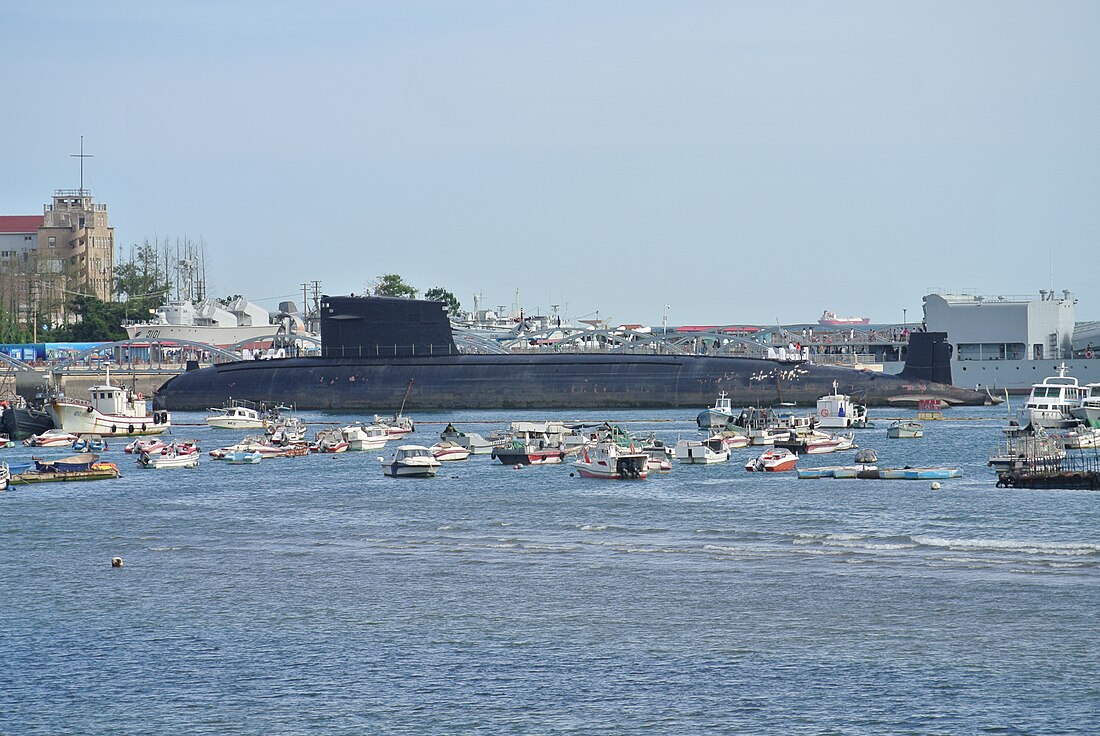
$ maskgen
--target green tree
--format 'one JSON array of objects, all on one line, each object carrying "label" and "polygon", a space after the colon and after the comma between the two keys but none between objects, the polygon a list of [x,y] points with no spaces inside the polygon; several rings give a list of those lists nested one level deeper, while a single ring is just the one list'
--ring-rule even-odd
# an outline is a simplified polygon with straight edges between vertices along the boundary
[{"label": "green tree", "polygon": [[75,297],[69,306],[69,311],[79,317],[78,321],[50,331],[50,341],[101,342],[123,340],[128,337],[121,324],[127,315],[128,303],[104,302],[92,296],[79,295]]},{"label": "green tree", "polygon": [[0,343],[8,344],[17,343],[30,343],[32,339],[32,334],[30,330],[20,326],[13,316],[0,307]]},{"label": "green tree", "polygon": [[411,286],[405,283],[401,276],[397,274],[385,274],[378,277],[372,285],[373,295],[378,296],[402,297],[409,298],[416,298],[418,290]]},{"label": "green tree", "polygon": [[449,315],[455,316],[459,315],[461,309],[461,305],[459,301],[453,293],[441,287],[434,287],[425,291],[424,295],[425,299],[443,302]]}]

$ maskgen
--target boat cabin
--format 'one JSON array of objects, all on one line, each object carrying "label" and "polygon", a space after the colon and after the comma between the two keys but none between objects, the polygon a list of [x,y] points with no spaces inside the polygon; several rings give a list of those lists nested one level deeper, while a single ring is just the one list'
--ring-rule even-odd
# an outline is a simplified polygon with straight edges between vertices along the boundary
[{"label": "boat cabin", "polygon": [[125,388],[107,384],[90,388],[92,408],[103,414],[115,416],[144,416],[148,414],[147,403],[140,394]]}]

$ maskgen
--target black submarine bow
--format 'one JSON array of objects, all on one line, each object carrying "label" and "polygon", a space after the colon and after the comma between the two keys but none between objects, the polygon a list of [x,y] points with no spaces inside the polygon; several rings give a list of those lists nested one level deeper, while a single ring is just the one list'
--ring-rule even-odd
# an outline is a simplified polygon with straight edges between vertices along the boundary
[{"label": "black submarine bow", "polygon": [[167,381],[157,392],[158,405],[174,410],[201,410],[233,398],[260,402],[293,404],[300,408],[345,411],[385,411],[397,406],[412,381],[406,409],[422,411],[464,409],[578,409],[695,407],[710,405],[721,390],[737,405],[765,405],[784,401],[810,405],[837,388],[870,405],[916,404],[920,399],[939,399],[948,405],[978,405],[991,402],[985,394],[950,386],[949,348],[944,333],[913,333],[905,369],[897,376],[797,361],[702,355],[603,353],[463,354],[458,349],[441,302],[383,297],[324,296],[321,303],[322,356],[228,363],[186,372]]}]

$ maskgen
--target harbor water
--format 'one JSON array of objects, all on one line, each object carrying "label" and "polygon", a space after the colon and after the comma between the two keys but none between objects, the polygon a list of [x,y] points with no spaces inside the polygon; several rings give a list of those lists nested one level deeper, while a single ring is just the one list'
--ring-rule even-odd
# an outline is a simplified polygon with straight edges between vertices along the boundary
[{"label": "harbor water", "polygon": [[[905,416],[903,410],[871,410],[878,427],[856,432],[858,444],[877,450],[881,466],[952,465],[965,473],[934,491],[927,481],[799,480],[792,474],[745,473],[742,465],[763,448],[737,449],[728,465],[677,465],[644,481],[607,482],[571,477],[569,465],[513,468],[481,456],[445,465],[435,480],[384,478],[375,452],[266,460],[253,467],[211,461],[204,452],[238,440],[245,433],[177,425],[171,435],[199,440],[205,456],[196,470],[140,470],[117,440],[103,456],[123,468],[120,480],[16,487],[0,495],[0,653],[5,681],[0,693],[0,734],[334,734],[393,733],[1038,734],[1095,733],[1099,721],[1100,497],[1096,492],[998,489],[986,462],[1000,435],[1004,408],[948,410],[948,421],[927,422],[923,439],[887,440],[885,416]],[[693,412],[663,411],[420,414],[413,442],[432,445],[446,421],[484,434],[514,419],[621,420],[636,435],[697,437]],[[798,467],[852,463],[846,453],[801,458]],[[344,423],[360,417],[303,412],[306,422]],[[0,452],[3,461],[28,458],[29,450],[14,448]],[[203,414],[176,414],[174,422],[200,424]]]}]

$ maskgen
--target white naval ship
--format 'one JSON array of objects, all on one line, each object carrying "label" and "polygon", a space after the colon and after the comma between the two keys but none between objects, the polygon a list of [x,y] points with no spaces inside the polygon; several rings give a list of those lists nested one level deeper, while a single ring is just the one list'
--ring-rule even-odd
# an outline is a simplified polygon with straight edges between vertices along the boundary
[{"label": "white naval ship", "polygon": [[277,334],[300,334],[305,332],[305,327],[292,302],[282,302],[276,315],[270,315],[266,310],[242,297],[237,297],[226,305],[214,299],[207,299],[196,303],[186,300],[169,303],[157,309],[149,321],[125,326],[129,339],[165,342],[184,340],[214,345],[219,347],[242,346],[252,341],[258,342]]},{"label": "white naval ship", "polygon": [[[988,296],[969,294],[932,293],[923,298],[924,324],[928,332],[945,332],[952,347],[951,368],[953,385],[996,394],[1029,392],[1033,385],[1042,383],[1045,378],[1058,375],[1063,363],[1067,374],[1077,379],[1081,385],[1100,382],[1100,322],[1075,323],[1076,299],[1070,291],[1041,290],[1038,296]],[[885,373],[899,373],[904,364],[896,361],[882,364]]]}]

